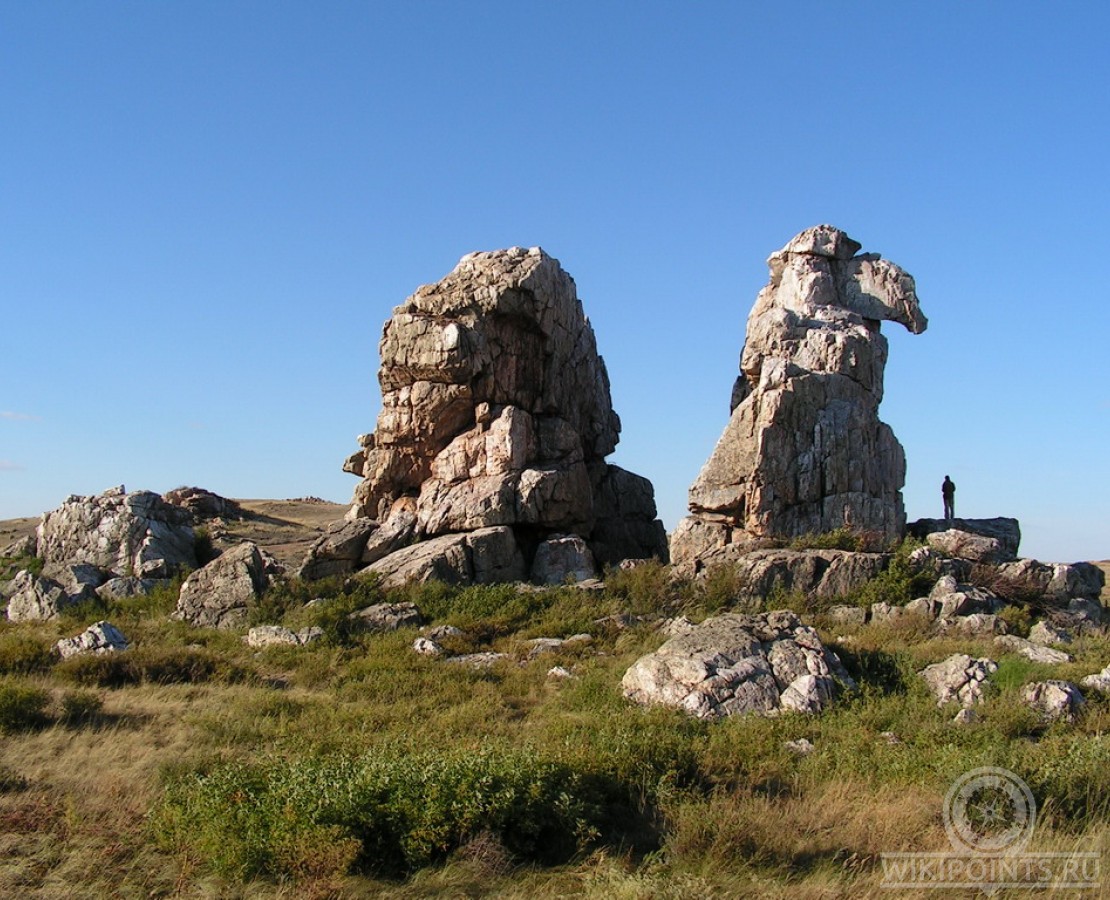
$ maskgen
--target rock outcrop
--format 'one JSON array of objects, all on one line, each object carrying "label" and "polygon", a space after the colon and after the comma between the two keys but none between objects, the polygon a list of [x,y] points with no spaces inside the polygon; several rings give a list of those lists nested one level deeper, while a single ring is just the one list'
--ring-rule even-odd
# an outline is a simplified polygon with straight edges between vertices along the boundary
[{"label": "rock outcrop", "polygon": [[954,654],[945,660],[926,667],[920,674],[941,707],[954,700],[964,708],[968,708],[982,701],[989,678],[998,668],[997,663],[987,658],[973,658],[966,654]]},{"label": "rock outcrop", "polygon": [[854,689],[854,683],[834,653],[825,648],[813,628],[801,624],[794,612],[780,611],[757,615],[727,614],[711,618],[686,633],[671,638],[656,651],[641,658],[623,675],[622,686],[625,696],[641,704],[658,704],[678,708],[699,718],[717,718],[740,713],[819,712],[832,702],[839,688]]},{"label": "rock outcrop", "polygon": [[[914,521],[907,526],[908,533],[949,555],[973,560],[999,563],[1016,560],[1021,538],[1020,525],[1018,519],[1007,517],[997,517],[989,519],[966,519],[956,518],[947,520],[926,518]],[[976,542],[975,537],[986,539]]]},{"label": "rock outcrop", "polygon": [[46,574],[52,575],[63,566],[79,563],[88,564],[115,576],[168,577],[183,566],[193,567],[197,565],[192,517],[187,510],[168,504],[157,494],[147,491],[126,492],[122,486],[92,497],[69,496],[59,508],[44,514],[37,530],[37,555],[44,559]]},{"label": "rock outcrop", "polygon": [[8,620],[13,622],[26,621],[41,621],[56,618],[65,607],[71,605],[75,602],[58,582],[52,579],[35,575],[28,570],[20,570],[12,581],[6,613]]},{"label": "rock outcrop", "polygon": [[110,622],[101,620],[88,627],[85,631],[72,638],[60,640],[55,644],[55,650],[64,659],[77,655],[98,655],[123,651],[128,649],[129,643],[126,637]]},{"label": "rock outcrop", "polygon": [[[666,536],[657,517],[651,483],[604,461],[617,445],[620,423],[611,406],[608,376],[571,277],[539,248],[468,254],[441,282],[419,288],[385,325],[380,345],[382,408],[374,433],[360,438],[361,449],[347,460],[343,469],[361,477],[349,518],[381,523],[380,530],[364,528],[368,541],[356,558],[352,546],[329,558],[327,547],[317,546],[308,572],[331,570],[323,561],[342,558],[339,569],[373,563],[392,570],[398,543],[452,537],[450,546],[458,550],[458,535],[505,527],[518,549],[528,572],[538,544],[554,533],[580,535],[599,564],[617,563],[626,558],[667,557]],[[452,565],[461,579],[504,578],[500,568]],[[393,537],[383,554],[374,549],[378,535]]]},{"label": "rock outcrop", "polygon": [[858,254],[861,245],[830,225],[805,230],[767,260],[772,274],[750,314],[738,379],[732,393],[731,417],[716,447],[689,492],[690,515],[671,538],[671,556],[676,564],[732,557],[768,537],[827,532],[843,526],[900,538],[905,522],[901,490],[906,472],[903,450],[889,427],[878,419],[888,345],[879,328],[881,320],[898,321],[916,335],[928,325],[919,308],[913,279],[899,267],[875,254]]}]

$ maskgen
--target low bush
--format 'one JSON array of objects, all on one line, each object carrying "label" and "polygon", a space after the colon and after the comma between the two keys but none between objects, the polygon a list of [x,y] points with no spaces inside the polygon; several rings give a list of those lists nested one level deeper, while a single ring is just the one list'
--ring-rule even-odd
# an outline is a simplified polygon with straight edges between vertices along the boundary
[{"label": "low bush", "polygon": [[0,675],[22,675],[35,674],[47,671],[54,662],[51,643],[47,640],[21,631],[13,631],[0,634]]},{"label": "low bush", "polygon": [[223,655],[202,648],[153,646],[136,648],[118,653],[76,655],[62,661],[55,666],[55,673],[62,679],[78,685],[116,688],[126,685],[149,683],[161,684],[218,682],[223,683],[238,683],[249,679],[252,673],[241,665]]},{"label": "low bush", "polygon": [[48,721],[45,712],[51,697],[47,691],[11,678],[0,679],[0,733],[10,733],[39,726]]},{"label": "low bush", "polygon": [[85,723],[96,719],[103,707],[103,699],[93,692],[80,690],[76,691],[67,691],[61,698],[61,718],[63,722],[73,725]]},{"label": "low bush", "polygon": [[153,819],[155,834],[164,846],[191,850],[208,860],[217,871],[244,877],[255,875],[302,877],[307,873],[322,877],[357,869],[398,876],[444,858],[478,834],[494,835],[515,857],[546,862],[564,861],[597,836],[598,809],[575,770],[527,751],[485,747],[406,755],[383,753],[360,757],[320,756],[292,760],[273,758],[220,765],[208,771],[170,775],[163,800]]}]

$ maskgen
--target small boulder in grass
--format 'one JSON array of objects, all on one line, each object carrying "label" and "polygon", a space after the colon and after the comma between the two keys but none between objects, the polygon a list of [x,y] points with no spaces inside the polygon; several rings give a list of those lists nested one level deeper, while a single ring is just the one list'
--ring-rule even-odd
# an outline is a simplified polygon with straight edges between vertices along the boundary
[{"label": "small boulder in grass", "polygon": [[123,634],[109,622],[101,620],[97,622],[75,637],[58,641],[54,649],[65,659],[76,655],[113,653],[128,649],[129,643]]}]

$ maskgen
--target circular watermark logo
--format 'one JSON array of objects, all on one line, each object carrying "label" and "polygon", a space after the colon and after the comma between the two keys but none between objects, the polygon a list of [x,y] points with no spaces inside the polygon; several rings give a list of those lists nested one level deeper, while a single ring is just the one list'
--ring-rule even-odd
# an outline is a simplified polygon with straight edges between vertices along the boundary
[{"label": "circular watermark logo", "polygon": [[952,784],[945,798],[943,812],[945,829],[954,849],[965,852],[991,854],[1020,849],[1031,839],[1036,819],[1036,804],[1028,785],[1011,771],[996,767],[983,767],[964,773]]}]

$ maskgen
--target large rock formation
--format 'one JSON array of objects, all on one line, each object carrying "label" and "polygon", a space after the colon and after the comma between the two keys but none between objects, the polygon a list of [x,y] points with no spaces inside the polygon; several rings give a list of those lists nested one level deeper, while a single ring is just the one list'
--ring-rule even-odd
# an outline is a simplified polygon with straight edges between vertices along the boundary
[{"label": "large rock formation", "polygon": [[[502,527],[511,529],[506,559],[481,567],[483,571],[514,570],[517,553],[529,564],[540,541],[554,533],[585,537],[598,563],[615,563],[625,558],[666,557],[666,540],[649,481],[604,462],[617,445],[620,423],[612,408],[607,373],[571,277],[539,248],[468,254],[441,282],[419,288],[385,325],[380,345],[382,405],[375,432],[360,438],[361,449],[347,460],[344,469],[362,477],[349,518],[364,517],[382,524],[381,530],[365,529],[367,548],[343,547],[343,558],[354,568],[371,563],[389,568],[388,554],[416,540]],[[330,557],[326,548],[318,547],[307,571],[335,571],[344,567],[324,564]],[[471,565],[458,579],[470,581],[478,567]]]},{"label": "large rock formation", "polygon": [[71,564],[88,564],[108,573],[122,576],[167,577],[182,567],[195,567],[197,563],[192,515],[186,510],[169,504],[158,495],[148,491],[126,492],[122,486],[92,497],[71,496],[57,509],[44,514],[37,530],[37,554],[45,560],[45,573],[52,575]]},{"label": "large rock formation", "polygon": [[681,522],[671,542],[673,561],[683,563],[736,554],[768,537],[826,532],[844,526],[895,537],[900,535],[906,520],[900,491],[906,474],[903,450],[889,427],[878,420],[888,343],[880,332],[880,320],[898,321],[916,335],[928,325],[919,309],[913,279],[899,267],[875,254],[858,254],[861,245],[830,225],[805,230],[767,260],[772,274],[749,316],[739,376],[732,393],[731,418],[716,447],[688,493],[691,516]]}]

